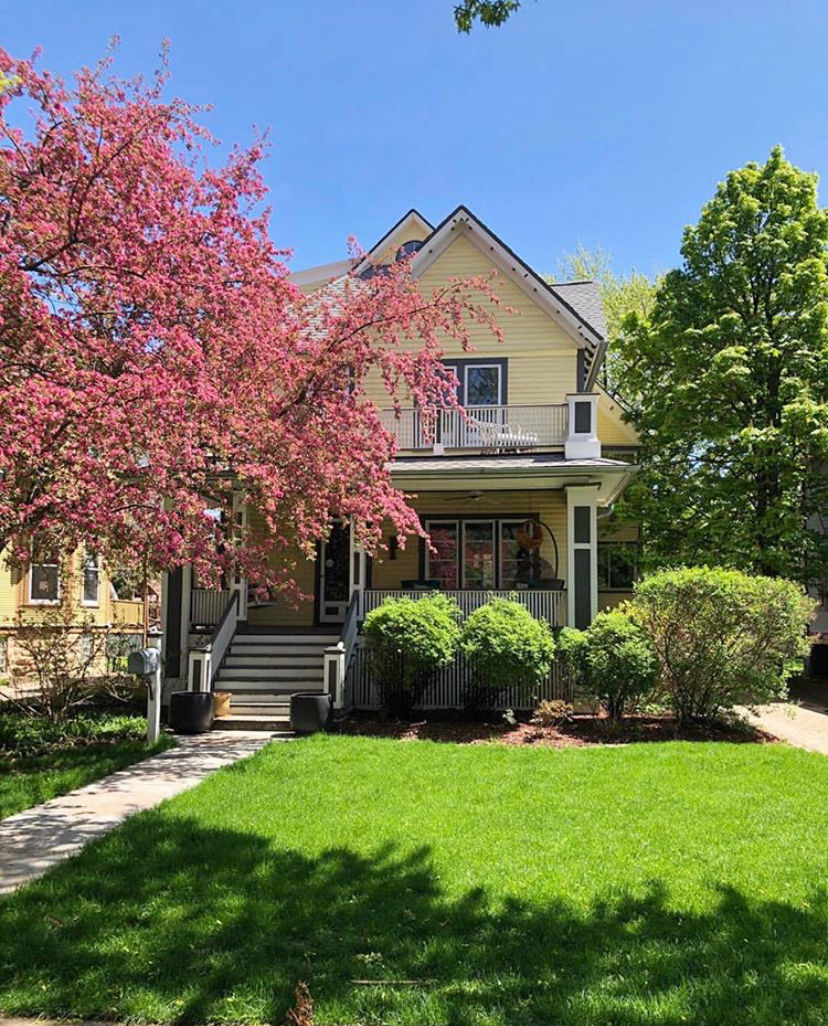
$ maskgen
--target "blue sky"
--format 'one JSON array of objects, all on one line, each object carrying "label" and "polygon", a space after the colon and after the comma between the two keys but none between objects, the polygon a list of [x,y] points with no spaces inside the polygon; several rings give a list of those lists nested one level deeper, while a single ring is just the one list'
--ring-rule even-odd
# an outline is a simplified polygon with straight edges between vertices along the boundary
[{"label": "blue sky", "polygon": [[207,124],[225,143],[250,141],[252,125],[271,127],[272,149],[264,170],[272,195],[274,241],[295,250],[294,268],[342,258],[351,232],[368,246],[412,205],[435,222],[463,201],[539,271],[553,270],[563,252],[582,245],[610,250],[617,270],[655,271],[676,265],[682,227],[695,218],[726,170],[765,155],[779,141],[797,165],[818,172],[828,171],[828,60],[828,6],[821,0],[734,2],[528,0],[505,27],[459,35],[454,28],[449,0],[236,0],[232,3],[176,0],[71,0],[5,0],[2,44],[18,56],[43,46],[42,65],[63,73],[100,57],[113,33],[122,36],[116,69],[125,74],[152,70],[162,37],[172,44],[173,91],[191,101],[214,105]]}]

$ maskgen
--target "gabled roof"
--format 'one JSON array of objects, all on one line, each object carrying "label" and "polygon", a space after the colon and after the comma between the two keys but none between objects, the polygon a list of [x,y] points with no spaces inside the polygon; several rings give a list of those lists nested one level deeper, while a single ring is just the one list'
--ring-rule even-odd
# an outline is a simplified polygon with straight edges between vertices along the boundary
[{"label": "gabled roof", "polygon": [[593,388],[606,347],[607,328],[601,298],[600,287],[596,282],[586,281],[551,284],[539,275],[487,226],[464,205],[460,205],[434,228],[414,207],[408,211],[370,248],[359,262],[345,261],[297,272],[290,279],[301,287],[317,282],[329,281],[339,275],[358,273],[362,267],[377,259],[393,242],[404,242],[407,231],[416,229],[425,236],[421,247],[412,259],[412,273],[419,276],[461,233],[483,252],[497,267],[565,329],[585,354],[586,390]]},{"label": "gabled roof", "polygon": [[[592,388],[606,347],[605,326],[598,287],[595,283],[574,283],[575,287],[551,284],[541,277],[486,225],[466,207],[461,204],[439,224],[424,242],[412,261],[412,273],[420,274],[461,234],[487,255],[495,265],[555,320],[559,322],[580,348],[585,351],[586,389]],[[592,319],[587,316],[587,307]]]}]

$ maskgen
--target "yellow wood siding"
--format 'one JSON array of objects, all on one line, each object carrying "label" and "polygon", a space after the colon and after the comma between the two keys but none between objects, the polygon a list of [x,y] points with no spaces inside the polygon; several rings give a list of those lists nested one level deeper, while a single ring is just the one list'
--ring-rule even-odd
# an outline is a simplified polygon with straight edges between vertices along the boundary
[{"label": "yellow wood siding", "polygon": [[[484,325],[471,325],[470,335],[475,347],[473,353],[465,354],[459,344],[450,338],[446,340],[446,359],[469,357],[508,359],[508,393],[505,400],[511,404],[542,404],[563,402],[567,393],[576,390],[577,347],[574,341],[516,285],[499,272],[493,284],[506,305],[516,309],[513,315],[498,310],[497,316],[504,333],[504,340],[501,344]],[[434,262],[421,277],[421,288],[428,291],[455,277],[489,276],[494,268],[493,263],[469,241],[460,236]],[[368,396],[381,407],[389,407],[388,397],[377,375],[368,381]],[[405,345],[415,349],[417,342],[413,339]]]},{"label": "yellow wood siding", "polygon": [[[271,566],[287,565],[295,561],[295,570],[291,573],[303,592],[311,597],[294,606],[285,598],[278,598],[271,602],[259,604],[251,603],[248,609],[248,623],[254,627],[278,626],[283,627],[313,627],[314,621],[315,566],[315,561],[307,559],[297,548],[293,553],[287,553],[281,564],[277,563],[278,555],[274,554],[271,560]],[[265,530],[264,522],[260,514],[255,510],[250,513],[250,530],[255,538],[261,538]]]},{"label": "yellow wood siding", "polygon": [[602,389],[598,389],[599,393],[597,423],[598,435],[602,445],[623,446],[638,446],[640,442],[634,427],[623,420],[621,407]]}]

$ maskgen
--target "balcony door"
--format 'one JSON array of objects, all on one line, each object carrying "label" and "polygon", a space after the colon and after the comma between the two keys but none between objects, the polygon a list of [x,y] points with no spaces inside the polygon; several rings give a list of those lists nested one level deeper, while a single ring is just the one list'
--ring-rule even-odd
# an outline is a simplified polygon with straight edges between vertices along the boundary
[{"label": "balcony door", "polygon": [[454,413],[447,417],[448,424],[444,427],[442,440],[447,447],[458,448],[478,448],[486,445],[489,437],[495,434],[504,422],[504,405],[506,401],[505,360],[463,360],[453,365],[459,384],[457,395],[460,405],[470,412],[471,422],[467,422]]}]

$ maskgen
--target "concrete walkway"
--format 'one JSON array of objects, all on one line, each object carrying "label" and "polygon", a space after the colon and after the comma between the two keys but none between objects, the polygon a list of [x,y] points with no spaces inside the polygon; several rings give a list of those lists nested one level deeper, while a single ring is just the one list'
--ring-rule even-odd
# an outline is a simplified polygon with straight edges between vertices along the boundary
[{"label": "concrete walkway", "polygon": [[77,852],[90,841],[107,833],[132,814],[149,808],[200,783],[210,773],[254,753],[278,735],[261,732],[215,732],[180,738],[176,747],[120,770],[89,785],[0,821],[0,896],[41,876],[58,863]]},{"label": "concrete walkway", "polygon": [[793,686],[792,691],[792,701],[775,703],[760,707],[757,715],[746,713],[748,719],[769,732],[795,746],[828,755],[828,682],[815,682]]}]

